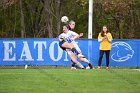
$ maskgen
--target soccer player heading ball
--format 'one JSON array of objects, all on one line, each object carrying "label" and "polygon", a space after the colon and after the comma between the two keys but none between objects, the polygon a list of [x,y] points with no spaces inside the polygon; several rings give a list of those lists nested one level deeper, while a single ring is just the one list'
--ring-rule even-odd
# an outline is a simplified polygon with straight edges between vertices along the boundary
[{"label": "soccer player heading ball", "polygon": [[74,68],[77,64],[77,62],[76,57],[77,55],[80,60],[81,61],[85,62],[90,66],[88,68],[92,69],[93,67],[91,63],[83,56],[85,55],[82,55],[82,53],[79,47],[75,41],[74,40],[79,38],[84,35],[83,34],[83,33],[78,34],[75,32],[74,32],[70,30],[74,29],[75,25],[75,22],[74,21],[70,21],[69,24],[70,25],[67,25],[63,26],[63,32],[59,37],[60,42],[59,43],[60,47],[64,50],[66,50],[71,59],[73,63],[72,68]]}]

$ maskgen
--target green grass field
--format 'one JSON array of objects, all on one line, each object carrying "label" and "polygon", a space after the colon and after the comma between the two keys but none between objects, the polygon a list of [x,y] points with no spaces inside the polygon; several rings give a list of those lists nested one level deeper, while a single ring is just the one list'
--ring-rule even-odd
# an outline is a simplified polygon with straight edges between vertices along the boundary
[{"label": "green grass field", "polygon": [[131,69],[111,69],[108,71],[105,69],[97,70],[99,69],[91,70],[72,70],[63,68],[63,69],[16,69],[0,69],[0,93],[140,93],[140,71],[135,70]]}]

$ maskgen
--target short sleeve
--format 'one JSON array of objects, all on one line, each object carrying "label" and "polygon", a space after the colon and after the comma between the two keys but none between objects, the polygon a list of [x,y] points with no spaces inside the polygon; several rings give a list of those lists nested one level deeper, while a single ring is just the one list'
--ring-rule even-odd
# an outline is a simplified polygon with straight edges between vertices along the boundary
[{"label": "short sleeve", "polygon": [[112,41],[113,39],[111,33],[107,33],[109,34],[107,35],[110,40]]},{"label": "short sleeve", "polygon": [[101,34],[102,33],[99,33],[98,38],[98,40],[102,39]]},{"label": "short sleeve", "polygon": [[69,34],[70,32],[73,36],[77,35],[77,33],[73,31],[69,31]]},{"label": "short sleeve", "polygon": [[64,38],[63,34],[60,34],[58,38],[59,38],[59,41],[62,41]]}]

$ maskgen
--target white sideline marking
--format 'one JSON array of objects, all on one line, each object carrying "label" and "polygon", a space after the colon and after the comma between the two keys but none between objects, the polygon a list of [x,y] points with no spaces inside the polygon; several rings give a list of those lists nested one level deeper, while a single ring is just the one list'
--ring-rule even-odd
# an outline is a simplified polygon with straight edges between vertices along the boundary
[{"label": "white sideline marking", "polygon": [[137,71],[140,72],[140,69],[132,69]]}]

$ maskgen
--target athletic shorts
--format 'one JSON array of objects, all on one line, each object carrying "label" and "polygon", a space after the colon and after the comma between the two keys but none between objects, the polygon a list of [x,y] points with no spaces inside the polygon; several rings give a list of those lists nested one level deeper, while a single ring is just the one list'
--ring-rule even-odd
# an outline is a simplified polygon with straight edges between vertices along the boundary
[{"label": "athletic shorts", "polygon": [[66,42],[67,41],[62,40],[64,41],[59,41],[59,47],[60,45],[61,49],[66,50],[66,48],[64,48],[63,49],[62,44]]}]

